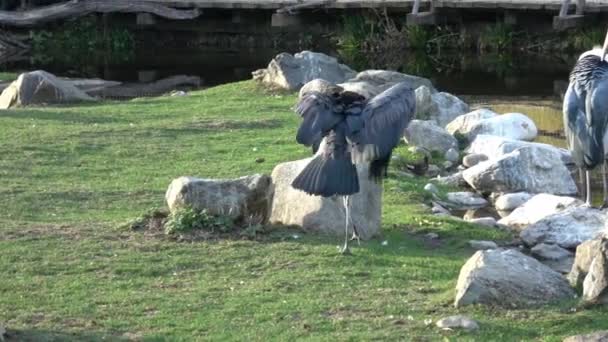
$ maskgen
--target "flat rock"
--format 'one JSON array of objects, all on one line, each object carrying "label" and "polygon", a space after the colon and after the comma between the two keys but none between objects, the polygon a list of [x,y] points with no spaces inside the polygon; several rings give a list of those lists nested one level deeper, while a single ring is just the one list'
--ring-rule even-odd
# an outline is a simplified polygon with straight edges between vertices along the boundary
[{"label": "flat rock", "polygon": [[442,154],[446,153],[448,150],[452,149],[458,145],[456,139],[433,121],[412,120],[409,124],[404,133],[404,139],[407,144],[424,148],[429,151],[436,151]]},{"label": "flat rock", "polygon": [[165,196],[169,208],[172,213],[180,208],[189,207],[198,210],[206,209],[210,214],[228,216],[238,220],[244,220],[252,217],[257,219],[262,223],[267,221],[271,198],[271,181],[269,176],[260,174],[233,179],[203,179],[191,177],[179,177],[171,182]]},{"label": "flat rock", "polygon": [[[301,226],[304,230],[334,235],[343,236],[344,230],[345,215],[341,197],[334,196],[326,198],[319,196],[312,196],[295,189],[291,185],[292,181],[313,158],[308,158],[301,160],[283,163],[276,166],[271,175],[274,195],[271,208],[270,223],[275,224],[294,225]],[[381,210],[382,186],[369,179],[367,166],[359,165],[358,172],[360,187],[360,192],[351,196],[351,219],[362,239],[369,239],[379,234],[381,225]]]},{"label": "flat rock", "polygon": [[526,192],[518,192],[516,193],[509,193],[501,195],[497,198],[494,204],[496,209],[500,211],[511,211],[516,209],[521,206],[525,203],[534,196]]},{"label": "flat rock", "polygon": [[563,340],[563,342],[608,342],[608,330],[604,330],[606,331],[599,331],[588,334],[578,335],[568,337]]},{"label": "flat rock", "polygon": [[563,274],[569,273],[572,267],[574,260],[574,254],[568,250],[563,248],[558,245],[541,243],[533,247],[531,250],[532,255],[544,264],[556,271]]},{"label": "flat rock", "polygon": [[565,248],[574,248],[583,242],[594,238],[603,232],[606,219],[606,214],[598,209],[583,207],[572,207],[563,211],[543,218],[525,228],[519,235],[527,245],[532,246],[542,243],[551,244],[556,244]]},{"label": "flat rock", "polygon": [[324,94],[330,95],[334,93],[343,91],[344,89],[329,82],[323,79],[315,79],[305,84],[300,90],[299,95],[300,99],[306,94],[313,92],[318,92]]},{"label": "flat rock", "polygon": [[457,316],[452,316],[441,319],[435,323],[437,327],[445,330],[449,330],[462,329],[467,331],[471,331],[479,329],[478,322],[466,316],[460,315],[455,315]]},{"label": "flat rock", "polygon": [[497,159],[491,159],[463,171],[463,176],[469,185],[478,191],[485,192],[513,192],[550,193],[560,195],[569,195],[576,194],[578,189],[568,169],[554,153],[545,149],[534,146],[520,148]]},{"label": "flat rock", "polygon": [[463,156],[463,160],[462,164],[466,167],[469,168],[489,159],[486,155],[473,153],[474,154],[469,154],[464,157]]},{"label": "flat rock", "polygon": [[[355,92],[369,99],[379,94],[397,83],[406,82],[411,89],[416,89],[424,86],[430,93],[436,92],[430,80],[417,76],[400,73],[400,72],[384,70],[367,70],[357,74],[354,78],[348,79],[346,82],[337,84],[346,90]],[[419,106],[425,107],[425,104],[417,104],[417,110]]]},{"label": "flat rock", "polygon": [[476,126],[480,121],[498,116],[498,114],[488,109],[483,108],[472,111],[466,114],[461,115],[453,119],[450,123],[446,125],[446,129],[450,134],[454,135],[458,134],[462,136],[468,137],[470,132],[472,128]]},{"label": "flat rock", "polygon": [[0,93],[0,109],[40,104],[51,104],[91,101],[96,100],[79,89],[70,82],[59,79],[54,75],[41,70],[23,73],[5,89]]},{"label": "flat rock", "polygon": [[469,220],[468,221],[474,224],[476,224],[491,227],[496,227],[497,223],[496,219],[495,219],[492,217],[482,217],[478,218],[473,218]]},{"label": "flat rock", "polygon": [[537,222],[544,218],[562,211],[570,207],[579,206],[583,204],[583,202],[576,198],[564,196],[558,196],[550,194],[539,194],[535,195],[507,216],[498,221],[498,223],[514,228],[520,229],[524,227]]},{"label": "flat rock", "polygon": [[456,307],[477,303],[500,306],[509,308],[516,307],[527,307],[540,305],[561,300],[574,298],[574,292],[563,276],[533,258],[527,256],[516,250],[498,249],[478,251],[469,259],[461,269],[456,288],[457,292],[455,302]]},{"label": "flat rock", "polygon": [[478,134],[466,150],[467,153],[474,154],[482,154],[488,157],[488,159],[495,159],[500,158],[507,154],[511,153],[516,150],[525,147],[535,147],[535,148],[547,150],[547,154],[551,155],[552,157],[561,159],[564,164],[571,164],[572,160],[570,152],[566,149],[555,147],[551,145],[540,143],[517,140],[504,137],[482,134]]},{"label": "flat rock", "polygon": [[477,135],[482,134],[503,137],[516,140],[526,140],[530,141],[536,138],[538,132],[535,123],[525,115],[520,113],[509,113],[492,117],[481,120],[474,125],[467,134],[467,137],[471,142]]},{"label": "flat rock", "polygon": [[476,250],[481,250],[494,249],[498,248],[498,246],[495,242],[491,241],[475,240],[470,240],[468,243],[470,247]]},{"label": "flat rock", "polygon": [[254,80],[271,87],[294,91],[297,91],[307,83],[315,79],[323,79],[332,84],[336,84],[341,83],[355,76],[356,72],[345,65],[338,62],[336,58],[320,53],[308,51],[303,51],[294,55],[287,53],[282,53],[278,55],[271,61],[266,69],[261,69],[253,72],[253,76]]},{"label": "flat rock", "polygon": [[451,192],[446,194],[446,201],[452,209],[464,210],[471,209],[475,209],[482,208],[488,205],[488,201],[476,193],[472,192],[468,192]]}]

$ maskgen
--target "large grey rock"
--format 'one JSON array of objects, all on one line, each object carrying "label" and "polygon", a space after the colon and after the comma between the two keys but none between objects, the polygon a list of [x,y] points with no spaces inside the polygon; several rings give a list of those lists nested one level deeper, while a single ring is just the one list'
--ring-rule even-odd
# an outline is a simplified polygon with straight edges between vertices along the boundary
[{"label": "large grey rock", "polygon": [[325,94],[330,95],[334,93],[338,93],[344,90],[342,87],[333,84],[323,79],[315,79],[305,84],[300,90],[299,93],[299,98],[302,98],[306,94],[313,92],[317,92]]},{"label": "large grey rock", "polygon": [[294,55],[287,53],[282,53],[276,56],[269,64],[267,68],[258,70],[253,73],[253,79],[271,87],[289,90],[293,91],[298,90],[307,83],[315,79],[323,79],[332,84],[336,84],[341,83],[355,76],[356,72],[345,65],[338,62],[336,58],[321,53],[317,53],[309,51],[303,51]]},{"label": "large grey rock", "polygon": [[206,209],[210,214],[227,216],[239,220],[254,219],[261,222],[266,222],[271,199],[270,192],[270,176],[257,174],[234,179],[203,179],[191,177],[179,177],[171,182],[165,196],[169,208],[172,213],[180,208],[189,207],[198,210]]},{"label": "large grey rock", "polygon": [[93,101],[94,99],[68,81],[61,80],[52,74],[41,70],[38,70],[22,74],[5,89],[0,93],[0,109],[40,104],[50,104],[89,101]]},{"label": "large grey rock", "polygon": [[398,83],[403,82],[407,83],[411,89],[416,89],[424,86],[429,92],[436,92],[430,80],[421,77],[400,73],[395,71],[379,70],[367,70],[357,74],[355,77],[343,83],[337,84],[346,90],[355,92],[369,99],[379,94],[385,90]]},{"label": "large grey rock", "polygon": [[480,121],[498,116],[498,114],[488,109],[482,108],[457,117],[448,124],[447,123],[446,129],[449,133],[454,135],[458,134],[463,136],[468,137],[469,134],[472,128],[476,126]]},{"label": "large grey rock", "polygon": [[500,211],[511,211],[521,206],[525,203],[532,198],[532,195],[526,192],[518,192],[516,193],[510,193],[504,194],[498,197],[495,202],[495,208]]},{"label": "large grey rock", "polygon": [[574,248],[584,241],[592,239],[603,232],[606,219],[606,214],[597,209],[584,207],[572,207],[560,212],[546,217],[526,227],[519,235],[525,243],[531,247],[540,243],[555,244],[565,248]]},{"label": "large grey rock", "polygon": [[564,164],[570,164],[572,160],[569,150],[558,148],[551,145],[541,143],[529,142],[502,137],[482,134],[476,136],[469,146],[466,150],[467,153],[476,154],[481,154],[485,155],[490,159],[497,159],[520,148],[527,147],[533,147],[546,150],[553,156],[562,160]]},{"label": "large grey rock", "polygon": [[520,206],[507,216],[502,218],[498,223],[514,228],[521,228],[537,222],[544,218],[560,212],[570,207],[578,206],[582,204],[580,200],[572,197],[562,196],[558,196],[550,194],[537,194]]},{"label": "large grey rock", "polygon": [[515,192],[524,191],[534,193],[549,193],[561,195],[570,195],[578,193],[577,187],[569,171],[560,159],[556,157],[555,153],[546,149],[534,146],[520,148],[497,159],[491,159],[463,171],[463,177],[474,189],[484,192]]},{"label": "large grey rock", "polygon": [[457,292],[455,302],[456,307],[477,303],[509,307],[528,307],[565,299],[570,299],[574,297],[574,292],[565,279],[561,275],[533,258],[527,256],[516,250],[495,249],[491,250],[478,251],[469,259],[461,269],[456,288]]},{"label": "large grey rock", "polygon": [[608,342],[608,330],[604,330],[606,331],[599,331],[588,334],[571,336],[564,339],[563,342]]},{"label": "large grey rock", "polygon": [[588,273],[592,262],[601,249],[601,245],[605,242],[601,237],[597,239],[589,240],[582,243],[576,248],[575,258],[574,263],[570,272],[568,275],[568,279],[573,287],[577,287],[583,284],[583,281]]},{"label": "large grey rock", "polygon": [[467,137],[471,142],[477,135],[482,134],[503,137],[516,140],[526,140],[530,141],[536,138],[538,132],[535,123],[529,118],[523,114],[519,113],[509,113],[481,120],[473,126],[467,134]]},{"label": "large grey rock", "polygon": [[531,254],[544,264],[556,271],[563,274],[569,273],[573,265],[574,259],[574,254],[568,250],[555,244],[548,244],[542,243],[531,248]]},{"label": "large grey rock", "polygon": [[430,151],[436,151],[443,154],[452,148],[457,147],[457,142],[455,138],[442,128],[436,125],[437,124],[433,121],[412,120],[409,124],[404,133],[404,139],[407,144],[414,146],[422,147]]},{"label": "large grey rock", "polygon": [[431,94],[431,104],[427,115],[428,115],[427,119],[435,121],[441,127],[445,127],[457,117],[469,111],[469,106],[457,97],[451,94],[443,92],[438,93]]},{"label": "large grey rock", "polygon": [[444,330],[462,329],[467,331],[471,331],[479,329],[478,323],[474,320],[466,316],[460,315],[451,316],[443,318],[436,322],[436,326]]},{"label": "large grey rock", "polygon": [[[312,196],[295,189],[291,185],[292,181],[304,168],[312,158],[301,160],[283,163],[276,166],[271,175],[274,192],[270,217],[270,222],[275,224],[294,225],[301,226],[304,230],[342,236],[344,232],[345,215],[341,197],[332,197],[326,198],[319,196]],[[382,187],[369,179],[367,167],[359,166],[358,170],[360,185],[360,192],[351,197],[351,219],[362,239],[368,239],[378,234],[381,227],[381,209]]]}]

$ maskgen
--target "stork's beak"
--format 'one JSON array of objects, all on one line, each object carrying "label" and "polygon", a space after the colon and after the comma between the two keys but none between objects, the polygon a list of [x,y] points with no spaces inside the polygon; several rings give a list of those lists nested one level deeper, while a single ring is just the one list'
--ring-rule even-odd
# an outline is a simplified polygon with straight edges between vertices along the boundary
[{"label": "stork's beak", "polygon": [[603,47],[602,52],[602,56],[601,60],[604,61],[605,61],[606,56],[608,53],[608,31],[607,33]]}]

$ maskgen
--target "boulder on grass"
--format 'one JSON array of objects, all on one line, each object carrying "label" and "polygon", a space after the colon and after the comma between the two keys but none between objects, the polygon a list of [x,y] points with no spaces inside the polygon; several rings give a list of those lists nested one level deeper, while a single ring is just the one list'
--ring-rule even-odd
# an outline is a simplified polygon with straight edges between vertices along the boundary
[{"label": "boulder on grass", "polygon": [[90,101],[95,100],[70,82],[62,80],[51,74],[41,70],[22,74],[5,89],[0,93],[0,109],[40,104],[51,104]]},{"label": "boulder on grass", "polygon": [[337,92],[342,92],[344,89],[329,82],[323,79],[315,79],[305,84],[300,90],[299,95],[300,99],[306,94],[313,92],[318,92],[323,94],[330,95]]},{"label": "boulder on grass", "polygon": [[[320,196],[312,196],[292,187],[291,183],[313,158],[308,158],[301,160],[283,163],[276,166],[271,174],[274,195],[270,215],[270,223],[277,224],[301,226],[305,230],[340,236],[344,236],[345,215],[342,198],[338,196],[325,198]],[[381,208],[382,186],[369,179],[367,165],[357,165],[360,187],[360,192],[351,196],[350,202],[352,222],[356,227],[361,239],[370,239],[380,232],[381,220]]]},{"label": "boulder on grass", "polygon": [[429,110],[425,119],[430,120],[434,120],[442,129],[456,118],[469,111],[469,106],[459,98],[451,94],[444,92],[434,93],[431,96],[431,104]]},{"label": "boulder on grass", "polygon": [[345,65],[338,62],[336,58],[321,53],[317,53],[309,51],[303,51],[294,55],[287,53],[282,53],[278,55],[271,61],[266,69],[261,69],[253,72],[253,79],[271,87],[294,91],[298,90],[307,83],[315,79],[323,79],[332,84],[337,84],[342,82],[355,76],[356,72]]},{"label": "boulder on grass", "polygon": [[442,154],[455,147],[457,147],[458,144],[455,138],[442,128],[440,127],[433,121],[412,120],[404,131],[404,139],[407,144],[413,146],[421,147],[429,151],[436,151]]},{"label": "boulder on grass", "polygon": [[533,142],[529,142],[511,139],[503,137],[483,134],[478,134],[466,150],[467,153],[476,154],[481,154],[486,156],[490,159],[497,159],[520,148],[527,147],[531,147],[544,149],[555,157],[561,159],[564,164],[571,164],[572,160],[570,152],[565,149],[546,144]]},{"label": "boulder on grass", "polygon": [[257,174],[235,179],[202,179],[190,177],[179,177],[171,182],[165,197],[171,213],[180,208],[188,207],[198,210],[206,209],[209,214],[227,216],[237,220],[252,220],[262,223],[267,221],[271,198],[271,178],[266,175]]},{"label": "boulder on grass", "polygon": [[453,135],[459,134],[467,138],[473,127],[483,120],[491,118],[498,116],[498,114],[488,109],[483,108],[472,111],[466,114],[461,115],[457,117],[453,120],[446,126],[446,130]]},{"label": "boulder on grass", "polygon": [[577,187],[568,169],[553,152],[536,146],[529,146],[520,148],[497,159],[492,159],[478,164],[463,171],[463,177],[474,189],[484,192],[518,192],[523,191],[533,193],[550,193],[560,195],[572,195],[577,193]]},{"label": "boulder on grass", "polygon": [[501,219],[498,223],[512,228],[521,229],[531,224],[538,222],[544,218],[560,212],[568,208],[578,206],[582,204],[580,200],[572,197],[562,196],[558,196],[550,194],[537,194],[520,206],[507,216]]},{"label": "boulder on grass", "polygon": [[485,304],[506,307],[527,307],[545,304],[555,301],[574,298],[574,292],[563,276],[533,258],[527,256],[516,250],[494,249],[476,252],[465,264],[461,269],[457,284],[457,293],[454,306],[459,307],[470,304]]}]

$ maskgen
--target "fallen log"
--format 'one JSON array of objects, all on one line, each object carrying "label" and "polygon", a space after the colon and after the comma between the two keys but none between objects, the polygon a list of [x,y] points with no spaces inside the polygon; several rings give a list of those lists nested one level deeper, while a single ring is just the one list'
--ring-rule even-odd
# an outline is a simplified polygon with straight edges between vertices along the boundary
[{"label": "fallen log", "polygon": [[150,13],[167,19],[184,20],[197,18],[201,13],[199,9],[187,10],[181,10],[169,7],[161,4],[135,0],[126,1],[122,0],[73,0],[69,2],[36,8],[25,11],[0,11],[0,25],[23,27],[33,26],[61,19],[71,19],[87,15],[93,13],[112,13],[116,12],[127,13]]}]

